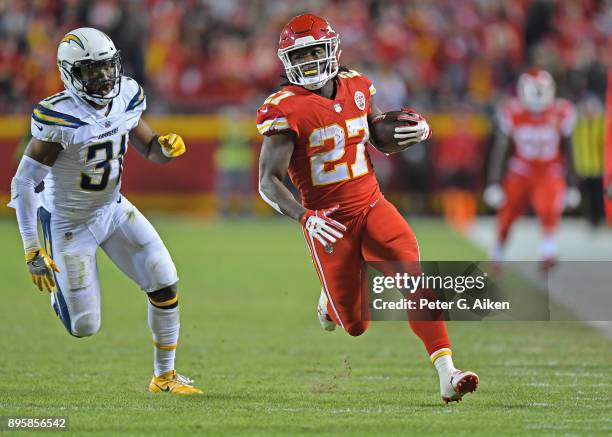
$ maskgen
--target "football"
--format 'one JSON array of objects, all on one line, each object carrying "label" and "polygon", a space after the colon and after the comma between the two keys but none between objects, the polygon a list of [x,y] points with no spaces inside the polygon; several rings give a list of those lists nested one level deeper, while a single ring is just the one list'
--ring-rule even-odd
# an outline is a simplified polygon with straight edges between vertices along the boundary
[{"label": "football", "polygon": [[414,120],[414,116],[402,111],[390,111],[380,115],[373,120],[370,127],[370,132],[372,143],[376,149],[387,154],[400,152],[411,146],[412,144],[399,145],[400,140],[394,139],[395,128],[408,125],[416,126],[419,122]]}]

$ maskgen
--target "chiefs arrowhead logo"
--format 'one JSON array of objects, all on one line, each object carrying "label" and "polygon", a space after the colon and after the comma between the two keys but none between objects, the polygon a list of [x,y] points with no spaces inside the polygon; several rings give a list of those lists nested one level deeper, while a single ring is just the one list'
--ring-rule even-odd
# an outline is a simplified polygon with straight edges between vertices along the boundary
[{"label": "chiefs arrowhead logo", "polygon": [[365,110],[366,103],[366,99],[364,93],[360,91],[356,91],[354,95],[355,104],[359,110]]}]

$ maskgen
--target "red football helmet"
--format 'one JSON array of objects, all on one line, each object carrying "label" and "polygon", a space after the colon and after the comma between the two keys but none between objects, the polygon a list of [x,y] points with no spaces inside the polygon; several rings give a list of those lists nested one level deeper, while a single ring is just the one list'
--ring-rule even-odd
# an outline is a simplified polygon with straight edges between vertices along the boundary
[{"label": "red football helmet", "polygon": [[544,70],[538,69],[532,69],[519,76],[517,87],[519,100],[530,110],[535,112],[539,112],[544,110],[551,105],[552,105],[555,99],[555,83],[551,74]]},{"label": "red football helmet", "polygon": [[[326,82],[337,74],[339,69],[339,60],[341,52],[339,48],[340,40],[338,35],[324,18],[311,14],[304,14],[292,18],[283,29],[280,36],[278,55],[284,66],[289,82],[312,90],[321,88]],[[326,53],[325,58],[293,64],[290,58],[290,52],[306,47],[319,45],[324,47]],[[316,63],[318,70],[311,69],[303,72],[303,68]]]}]

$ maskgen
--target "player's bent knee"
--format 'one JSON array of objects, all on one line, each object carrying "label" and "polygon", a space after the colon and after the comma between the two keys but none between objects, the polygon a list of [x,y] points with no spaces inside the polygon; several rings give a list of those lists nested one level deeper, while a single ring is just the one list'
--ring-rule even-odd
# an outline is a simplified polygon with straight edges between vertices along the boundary
[{"label": "player's bent knee", "polygon": [[366,322],[361,321],[361,322],[350,323],[344,325],[346,332],[350,335],[354,337],[360,336],[361,335],[367,331],[369,324],[370,323]]},{"label": "player's bent knee", "polygon": [[149,279],[148,289],[154,288],[157,291],[168,284],[175,284],[178,280],[176,268],[169,253],[161,240],[157,240],[145,247],[146,255],[144,263],[144,268]]},{"label": "player's bent knee", "polygon": [[87,313],[82,315],[81,315],[73,320],[72,325],[71,334],[76,337],[86,337],[91,336],[95,334],[99,331],[101,325],[100,314],[98,313]]},{"label": "player's bent knee", "polygon": [[178,297],[177,286],[178,285],[174,284],[149,293],[147,293],[150,303],[154,306],[161,309],[170,309],[174,308],[178,306]]}]

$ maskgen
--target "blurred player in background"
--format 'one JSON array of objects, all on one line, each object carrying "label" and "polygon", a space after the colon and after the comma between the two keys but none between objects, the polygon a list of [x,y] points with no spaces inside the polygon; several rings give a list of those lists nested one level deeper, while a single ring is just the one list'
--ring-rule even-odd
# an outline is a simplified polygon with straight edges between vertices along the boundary
[{"label": "blurred player in background", "polygon": [[[324,329],[333,331],[338,324],[354,337],[363,334],[368,327],[368,320],[362,320],[362,278],[361,261],[419,261],[418,244],[410,226],[380,191],[367,150],[371,120],[382,113],[372,101],[376,90],[366,76],[340,66],[339,36],[323,18],[308,13],[292,18],[281,32],[278,55],[284,66],[288,83],[278,92],[270,96],[257,111],[257,128],[264,137],[260,159],[260,192],[263,199],[275,209],[300,223],[322,287],[318,308],[319,319]],[[410,321],[410,326],[422,340],[439,374],[441,395],[444,401],[457,401],[477,387],[478,377],[472,372],[463,372],[455,368],[451,356],[450,343],[444,321]],[[400,145],[420,142],[430,137],[431,130],[425,120],[421,116],[417,125],[396,128],[394,135]],[[288,173],[302,195],[302,204],[297,202],[282,182]]]},{"label": "blurred player in background", "polygon": [[[108,35],[94,28],[78,28],[65,35],[58,46],[57,61],[65,90],[41,101],[33,110],[31,122],[32,138],[27,146],[11,185],[12,197],[10,205],[15,208],[25,251],[25,261],[33,281],[41,291],[45,289],[51,293],[51,305],[69,333],[76,337],[92,336],[100,329],[100,290],[95,252],[99,246],[116,265],[148,294],[148,321],[154,341],[154,375],[149,386],[149,391],[199,395],[202,391],[192,386],[190,380],[176,373],[174,363],[179,331],[179,320],[177,286],[178,278],[172,259],[156,231],[147,220],[120,192],[123,161],[129,138],[134,146],[145,158],[162,165],[185,153],[185,144],[177,134],[159,136],[140,118],[147,105],[144,91],[135,80],[123,75],[120,55]],[[44,233],[44,246],[40,244],[37,227],[37,213]]]},{"label": "blurred player in background", "polygon": [[224,217],[234,214],[244,216],[250,215],[252,211],[252,170],[255,154],[252,149],[252,141],[248,130],[244,129],[244,122],[247,113],[242,107],[226,107],[219,112],[224,118],[223,126],[221,130],[219,146],[215,149],[214,160],[216,167],[216,192],[218,205],[217,209],[219,214]]},{"label": "blurred player in background", "polygon": [[500,263],[504,260],[504,251],[509,232],[514,222],[526,212],[530,204],[539,219],[543,235],[539,251],[543,272],[555,265],[558,251],[556,233],[558,223],[565,206],[575,208],[580,200],[572,157],[571,135],[576,119],[575,109],[569,101],[555,98],[555,85],[553,77],[547,71],[535,69],[522,74],[517,83],[518,98],[510,99],[500,107],[498,118],[499,130],[492,153],[487,187],[484,193],[484,199],[489,206],[498,209],[497,243],[491,257],[493,262]]}]

